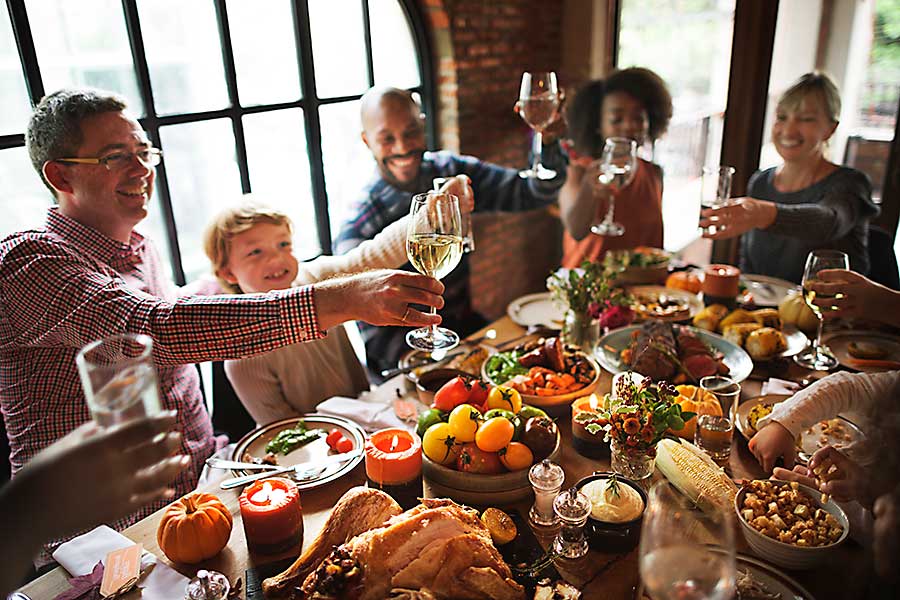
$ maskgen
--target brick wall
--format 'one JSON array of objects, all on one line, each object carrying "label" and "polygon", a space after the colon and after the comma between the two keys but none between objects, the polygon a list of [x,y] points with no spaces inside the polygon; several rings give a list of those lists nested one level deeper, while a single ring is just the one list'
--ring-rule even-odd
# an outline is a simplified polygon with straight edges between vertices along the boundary
[{"label": "brick wall", "polygon": [[[563,86],[566,82],[565,73],[560,73],[563,0],[419,0],[431,38],[437,91],[438,123],[440,146],[513,168],[525,167],[530,143],[530,130],[512,109],[517,98],[522,71],[531,70],[556,70]],[[560,263],[561,227],[554,210],[541,209],[521,214],[481,214],[473,222],[478,248],[472,257],[472,287],[474,307],[491,319],[502,315],[509,301],[525,293],[543,290],[546,274]]]}]

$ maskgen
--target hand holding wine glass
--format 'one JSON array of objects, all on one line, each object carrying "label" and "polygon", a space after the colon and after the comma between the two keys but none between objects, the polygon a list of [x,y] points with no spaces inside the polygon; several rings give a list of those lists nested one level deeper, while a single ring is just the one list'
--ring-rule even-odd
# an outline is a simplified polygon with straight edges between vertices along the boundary
[{"label": "hand holding wine glass", "polygon": [[795,362],[799,365],[809,369],[818,370],[830,370],[838,366],[838,361],[827,347],[822,345],[821,340],[824,321],[823,310],[829,310],[832,300],[841,298],[842,294],[838,292],[823,294],[821,286],[815,285],[820,283],[819,272],[828,269],[849,269],[849,260],[847,254],[834,250],[815,250],[808,255],[802,280],[804,298],[807,304],[813,311],[818,319],[817,336],[808,350],[794,357]]},{"label": "hand holding wine glass", "polygon": [[[463,246],[461,221],[458,198],[451,194],[439,192],[430,192],[413,196],[410,211],[410,219],[407,232],[407,255],[412,265],[422,274],[437,279],[441,279],[454,269],[460,261]],[[451,330],[433,325],[410,331],[406,337],[407,343],[413,348],[429,352],[454,348],[459,342],[459,336]],[[436,312],[433,306],[431,312]]]},{"label": "hand holding wine glass", "polygon": [[535,132],[533,146],[533,162],[530,169],[521,171],[519,175],[524,178],[553,179],[557,173],[542,166],[541,161],[542,146],[542,131],[555,121],[560,102],[560,96],[555,72],[524,72],[522,78],[519,99],[516,105],[517,112],[523,119]]},{"label": "hand holding wine glass", "polygon": [[627,138],[612,137],[606,139],[600,167],[599,183],[610,190],[609,204],[605,217],[600,223],[596,223],[591,226],[591,231],[598,235],[615,237],[622,236],[625,231],[625,227],[614,221],[615,199],[618,193],[630,184],[634,178],[637,168],[637,145],[635,141]]},{"label": "hand holding wine glass", "polygon": [[671,484],[661,480],[651,489],[642,527],[639,555],[641,578],[646,591],[654,600],[731,600],[735,591],[735,543],[730,511],[701,512]]}]

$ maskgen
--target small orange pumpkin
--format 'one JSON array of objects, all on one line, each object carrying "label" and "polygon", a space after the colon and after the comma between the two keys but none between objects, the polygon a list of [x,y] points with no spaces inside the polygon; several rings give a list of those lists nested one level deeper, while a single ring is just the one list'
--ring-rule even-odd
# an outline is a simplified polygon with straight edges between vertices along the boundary
[{"label": "small orange pumpkin", "polygon": [[230,537],[233,521],[230,511],[216,496],[208,493],[195,492],[187,495],[169,505],[162,516],[157,532],[157,541],[160,548],[171,561],[181,563],[194,564],[215,556],[226,546]]},{"label": "small orange pumpkin", "polygon": [[[693,412],[698,415],[706,414],[722,416],[722,409],[718,400],[712,392],[692,385],[680,385],[675,388],[680,394],[674,401],[680,405],[682,411]],[[696,427],[697,415],[688,420],[681,430],[669,430],[674,434],[693,442]]]},{"label": "small orange pumpkin", "polygon": [[693,293],[700,293],[702,286],[702,281],[698,275],[689,271],[677,271],[669,275],[666,280],[665,287],[672,289],[678,289],[687,291]]}]

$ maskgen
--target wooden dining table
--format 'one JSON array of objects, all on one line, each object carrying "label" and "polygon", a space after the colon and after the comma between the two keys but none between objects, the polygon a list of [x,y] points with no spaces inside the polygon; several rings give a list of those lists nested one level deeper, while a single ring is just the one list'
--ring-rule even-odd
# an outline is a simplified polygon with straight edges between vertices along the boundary
[{"label": "wooden dining table", "polygon": [[[200,489],[216,494],[234,515],[234,525],[228,545],[220,554],[198,565],[175,564],[167,560],[156,542],[156,532],[163,510],[158,511],[124,530],[123,534],[187,577],[193,577],[199,569],[215,570],[225,574],[232,582],[245,578],[245,571],[272,562],[298,556],[299,547],[278,555],[257,555],[248,550],[238,508],[239,490],[221,490],[217,483],[229,474],[224,474],[218,479],[207,483]],[[565,579],[583,591],[585,599],[602,598],[632,600],[640,596],[637,549],[625,554],[606,553],[592,549],[585,558],[574,560],[556,560],[556,567]],[[817,600],[859,598],[865,589],[870,562],[868,550],[850,538],[835,553],[830,562],[810,571],[784,571],[806,588]],[[366,485],[365,468],[361,464],[344,477],[320,487],[302,492],[301,497],[304,527],[303,544],[308,545],[319,532],[337,501],[350,487]],[[569,486],[596,471],[609,471],[609,459],[592,459],[581,455],[572,446],[571,415],[565,414],[558,419],[562,445],[556,460],[563,468],[566,476],[564,485]],[[746,441],[736,433],[727,471],[735,480],[767,477],[748,449]],[[68,588],[69,574],[60,566],[26,585],[21,591],[34,600],[51,600]],[[404,376],[400,375],[383,383],[373,391],[372,401],[391,402],[399,394],[414,398],[415,390]],[[492,328],[496,331],[495,345],[523,336],[525,330],[506,316],[472,335],[479,338]],[[742,385],[742,400],[759,395],[765,373],[754,372]],[[780,366],[779,376],[799,380],[811,373],[790,363]],[[534,527],[535,538],[546,548],[556,533],[552,530]],[[526,515],[532,501],[528,499],[503,508]],[[602,372],[597,394],[607,393],[611,385],[611,374]],[[736,531],[738,553],[751,553],[740,532]],[[657,469],[648,484],[664,478]],[[432,494],[426,478],[423,493],[429,498]],[[141,596],[134,591],[123,597],[130,600]]]}]

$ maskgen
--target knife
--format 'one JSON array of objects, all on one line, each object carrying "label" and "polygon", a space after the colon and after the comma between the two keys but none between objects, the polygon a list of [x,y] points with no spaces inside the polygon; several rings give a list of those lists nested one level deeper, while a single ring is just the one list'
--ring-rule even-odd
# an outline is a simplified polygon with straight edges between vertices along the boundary
[{"label": "knife", "polygon": [[227,490],[247,484],[260,479],[293,472],[297,473],[326,466],[332,464],[346,462],[355,458],[362,454],[362,449],[357,449],[346,453],[328,456],[323,458],[294,465],[245,476],[227,479],[221,482],[220,487]]}]

